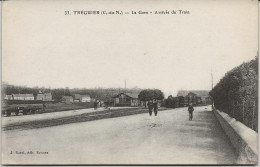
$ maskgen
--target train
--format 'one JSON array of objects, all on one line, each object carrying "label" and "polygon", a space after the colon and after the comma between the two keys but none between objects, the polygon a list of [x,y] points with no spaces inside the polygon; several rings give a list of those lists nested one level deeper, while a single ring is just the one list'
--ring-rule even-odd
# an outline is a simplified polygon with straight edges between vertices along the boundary
[{"label": "train", "polygon": [[2,103],[2,116],[6,116],[8,117],[14,115],[19,115],[21,112],[23,115],[34,114],[44,111],[42,110],[45,110],[45,104],[41,103],[42,104],[10,104],[3,102]]},{"label": "train", "polygon": [[164,104],[165,102],[165,107],[171,108],[175,108],[188,106],[188,104],[192,103],[194,106],[205,105],[211,104],[211,100],[208,100],[204,102],[202,101],[201,97],[195,97],[197,96],[190,97],[176,96],[178,97],[169,96],[166,100],[165,98]]}]

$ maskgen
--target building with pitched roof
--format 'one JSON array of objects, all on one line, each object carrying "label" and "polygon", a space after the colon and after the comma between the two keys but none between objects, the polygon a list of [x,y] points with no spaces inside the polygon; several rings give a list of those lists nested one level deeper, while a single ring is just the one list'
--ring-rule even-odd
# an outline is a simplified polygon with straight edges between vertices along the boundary
[{"label": "building with pitched roof", "polygon": [[50,93],[39,93],[38,95],[37,93],[36,100],[48,101],[52,101],[52,94]]},{"label": "building with pitched roof", "polygon": [[178,90],[177,97],[184,97],[184,105],[186,105],[190,103],[192,103],[196,105],[203,104],[211,104],[211,99],[209,95],[209,91],[205,90],[180,90],[179,92]]},{"label": "building with pitched roof", "polygon": [[4,99],[7,100],[13,100],[13,99],[12,95],[5,95]]},{"label": "building with pitched roof", "polygon": [[12,94],[12,99],[15,100],[34,100],[34,95],[32,94]]},{"label": "building with pitched roof", "polygon": [[61,102],[66,103],[73,103],[73,97],[71,96],[63,96],[62,95]]},{"label": "building with pitched roof", "polygon": [[118,94],[114,96],[113,95],[114,102],[114,106],[139,106],[140,100],[139,102],[138,95],[139,94],[129,93],[120,93]]},{"label": "building with pitched roof", "polygon": [[74,101],[83,102],[91,102],[91,98],[90,95],[85,94],[87,95],[75,94],[74,95]]}]

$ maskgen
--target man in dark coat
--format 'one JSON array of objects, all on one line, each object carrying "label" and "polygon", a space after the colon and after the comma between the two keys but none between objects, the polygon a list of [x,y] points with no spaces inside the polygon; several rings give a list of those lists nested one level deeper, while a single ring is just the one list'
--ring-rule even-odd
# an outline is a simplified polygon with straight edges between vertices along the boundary
[{"label": "man in dark coat", "polygon": [[155,116],[157,116],[158,108],[158,102],[155,98],[153,101],[153,105]]},{"label": "man in dark coat", "polygon": [[147,105],[148,105],[149,113],[150,117],[152,114],[153,104],[152,100],[149,100]]},{"label": "man in dark coat", "polygon": [[194,109],[192,103],[190,103],[188,107],[189,115],[189,120],[192,120],[193,116],[193,113]]},{"label": "man in dark coat", "polygon": [[98,103],[96,99],[94,102],[94,110],[96,110],[98,106]]},{"label": "man in dark coat", "polygon": [[43,110],[44,112],[46,108],[46,104],[44,103],[43,103]]}]

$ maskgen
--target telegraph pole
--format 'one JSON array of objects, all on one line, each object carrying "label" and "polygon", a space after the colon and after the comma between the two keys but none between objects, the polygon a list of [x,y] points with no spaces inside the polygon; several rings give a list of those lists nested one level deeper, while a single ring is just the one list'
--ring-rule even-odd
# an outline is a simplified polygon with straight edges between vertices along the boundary
[{"label": "telegraph pole", "polygon": [[211,69],[211,86],[213,90],[213,74]]},{"label": "telegraph pole", "polygon": [[[213,90],[213,74],[211,69],[211,86]],[[212,97],[211,96],[212,107],[214,110],[214,102]]]},{"label": "telegraph pole", "polygon": [[124,99],[124,103],[126,103],[126,95],[125,97],[126,93],[126,79],[125,82],[125,92]]}]

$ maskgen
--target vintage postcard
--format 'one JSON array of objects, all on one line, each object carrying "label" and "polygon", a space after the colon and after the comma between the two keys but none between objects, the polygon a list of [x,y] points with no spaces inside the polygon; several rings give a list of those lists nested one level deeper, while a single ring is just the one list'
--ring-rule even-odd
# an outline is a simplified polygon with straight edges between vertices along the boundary
[{"label": "vintage postcard", "polygon": [[3,165],[231,165],[258,164],[258,0],[102,0],[7,0],[2,2],[2,48],[1,131],[1,152]]}]

